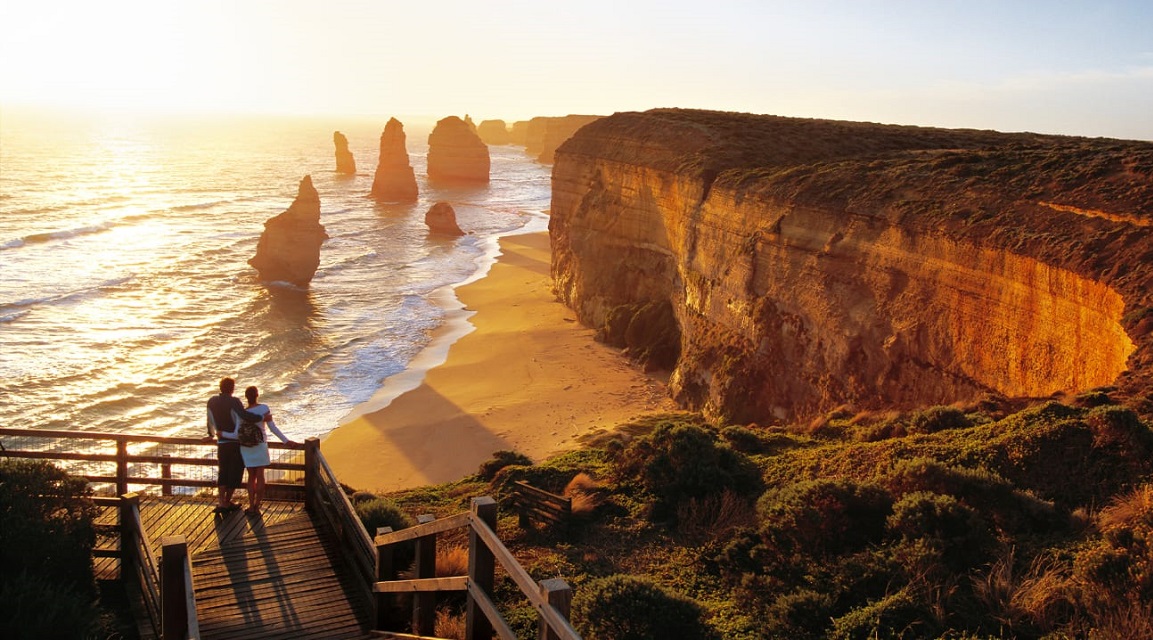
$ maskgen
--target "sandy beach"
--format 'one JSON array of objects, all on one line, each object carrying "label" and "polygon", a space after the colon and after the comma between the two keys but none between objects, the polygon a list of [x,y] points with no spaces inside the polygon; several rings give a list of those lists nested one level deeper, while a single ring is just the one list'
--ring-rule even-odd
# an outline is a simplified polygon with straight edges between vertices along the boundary
[{"label": "sandy beach", "polygon": [[[674,409],[662,381],[640,371],[616,350],[594,341],[592,331],[577,323],[573,312],[555,299],[551,291],[549,236],[544,232],[506,237],[500,241],[501,255],[485,277],[456,289],[458,298],[473,315],[467,320],[475,329],[451,343],[444,362],[430,369],[419,384],[395,397],[386,407],[368,411],[337,428],[322,441],[322,450],[340,481],[357,489],[383,492],[458,480],[472,473],[497,450],[516,450],[537,461],[575,447],[580,436],[619,424],[646,413]],[[449,326],[433,337],[432,348],[453,338]]]}]

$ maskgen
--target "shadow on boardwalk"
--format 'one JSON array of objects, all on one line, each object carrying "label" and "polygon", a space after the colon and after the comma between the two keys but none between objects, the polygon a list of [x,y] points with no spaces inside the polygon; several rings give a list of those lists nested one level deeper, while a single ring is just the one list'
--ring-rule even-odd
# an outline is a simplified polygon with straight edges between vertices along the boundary
[{"label": "shadow on boardwalk", "polygon": [[369,604],[351,590],[352,575],[327,531],[317,526],[300,502],[266,502],[263,516],[250,517],[239,511],[223,516],[214,516],[212,500],[186,497],[150,497],[143,502],[141,514],[157,554],[164,536],[185,535],[192,561],[195,596],[202,639],[254,639],[263,638],[323,639],[368,638]]}]

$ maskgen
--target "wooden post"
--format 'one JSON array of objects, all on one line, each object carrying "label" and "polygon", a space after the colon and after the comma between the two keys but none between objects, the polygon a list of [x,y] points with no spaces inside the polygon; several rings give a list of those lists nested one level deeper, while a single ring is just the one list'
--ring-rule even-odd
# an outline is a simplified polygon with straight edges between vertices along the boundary
[{"label": "wooden post", "polygon": [[[572,596],[572,589],[563,579],[549,579],[540,582],[540,592],[548,604],[557,610],[565,619],[569,619]],[[550,628],[542,615],[539,621],[539,627],[538,640],[560,640],[560,635]]]},{"label": "wooden post", "polygon": [[305,505],[307,510],[314,511],[319,508],[317,492],[319,486],[319,462],[320,440],[316,437],[310,437],[305,440],[304,462],[305,466],[304,476],[305,496]]},{"label": "wooden post", "polygon": [[120,537],[119,545],[120,557],[120,563],[119,578],[124,581],[132,579],[137,547],[135,520],[133,511],[139,511],[140,497],[138,493],[121,494],[118,510]]},{"label": "wooden post", "polygon": [[177,535],[162,537],[162,557],[160,569],[161,595],[161,616],[162,640],[182,640],[187,637],[188,615],[185,589],[184,570],[188,553],[186,537]]},{"label": "wooden post", "polygon": [[127,439],[118,438],[116,442],[116,449],[117,467],[116,469],[117,495],[123,495],[128,493],[128,485],[127,481],[128,475],[128,471],[127,467],[128,463]]},{"label": "wooden post", "polygon": [[[435,609],[436,597],[435,592],[417,592],[413,600],[412,622],[414,635],[429,636],[433,635],[436,615]],[[415,564],[414,568],[415,578],[436,578],[436,533],[415,539]],[[435,521],[435,517],[431,515],[421,515],[416,518],[419,525]]]},{"label": "wooden post", "polygon": [[[495,556],[476,532],[474,528],[470,527],[469,538],[469,582],[484,592],[490,599],[494,599],[495,569]],[[494,631],[492,625],[471,595],[467,600],[466,613],[466,640],[487,640],[492,638]],[[497,504],[493,498],[486,496],[471,499],[471,513],[495,532],[497,517]]]},{"label": "wooden post", "polygon": [[[161,478],[170,480],[172,476],[171,462],[163,462],[161,465]],[[162,496],[172,496],[172,488],[171,484],[165,483],[162,486]],[[171,458],[171,454],[163,454],[163,458]]]},{"label": "wooden post", "polygon": [[[394,562],[395,552],[395,545],[382,545],[375,539],[377,553],[376,577],[377,581],[391,581],[397,579],[397,573]],[[374,593],[375,617],[375,630],[387,631],[396,630],[391,609],[394,597],[387,593]],[[393,531],[392,527],[379,527],[376,532],[377,538]]]}]

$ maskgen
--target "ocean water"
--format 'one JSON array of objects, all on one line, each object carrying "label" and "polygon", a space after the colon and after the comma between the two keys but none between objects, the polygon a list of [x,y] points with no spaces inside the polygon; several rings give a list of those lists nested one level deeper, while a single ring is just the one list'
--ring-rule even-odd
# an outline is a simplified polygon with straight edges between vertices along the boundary
[{"label": "ocean water", "polygon": [[[222,376],[237,377],[239,390],[257,384],[283,430],[293,439],[325,435],[380,390],[387,379],[405,371],[452,311],[452,288],[482,275],[496,256],[496,240],[503,235],[546,229],[551,172],[512,146],[490,147],[491,181],[488,186],[452,189],[427,184],[425,162],[431,122],[404,122],[408,149],[421,193],[415,205],[380,204],[368,197],[378,157],[380,134],[387,119],[347,121],[262,118],[157,118],[28,114],[6,110],[0,116],[0,424],[17,427],[192,436],[204,434],[204,406]],[[290,206],[304,175],[310,175],[321,199],[321,221],[330,237],[322,246],[320,268],[307,289],[261,284],[249,264],[264,223]],[[439,200],[450,201],[467,236],[457,239],[430,238],[422,217]],[[336,175],[332,133],[337,129],[347,136],[359,170],[356,176]]]}]

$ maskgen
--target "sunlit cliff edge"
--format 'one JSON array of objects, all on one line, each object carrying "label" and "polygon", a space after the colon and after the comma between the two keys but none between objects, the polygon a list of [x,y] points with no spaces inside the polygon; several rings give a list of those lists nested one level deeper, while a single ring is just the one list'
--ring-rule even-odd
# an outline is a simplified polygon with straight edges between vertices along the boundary
[{"label": "sunlit cliff edge", "polygon": [[556,151],[550,228],[556,293],[586,324],[646,360],[671,369],[670,390],[683,406],[735,422],[804,419],[846,404],[858,410],[951,403],[985,396],[1040,397],[1113,385],[1140,412],[1153,408],[1153,143],[884,125],[684,110],[657,110],[641,113],[620,113],[586,125]]}]

